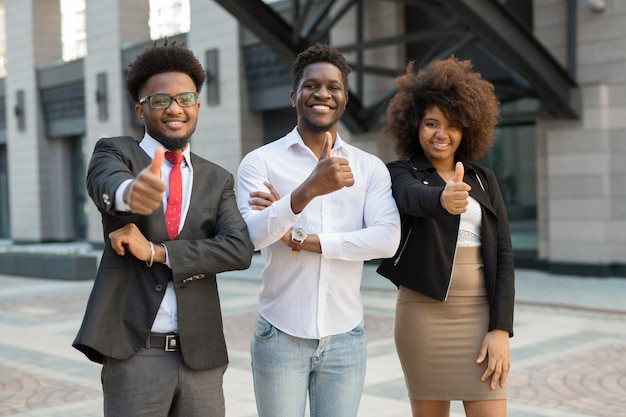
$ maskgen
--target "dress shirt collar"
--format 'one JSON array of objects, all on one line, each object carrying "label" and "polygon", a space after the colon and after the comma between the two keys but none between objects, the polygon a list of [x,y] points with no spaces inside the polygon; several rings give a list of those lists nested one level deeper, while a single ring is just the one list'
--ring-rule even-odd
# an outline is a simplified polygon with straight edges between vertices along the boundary
[{"label": "dress shirt collar", "polygon": [[[293,130],[286,135],[285,140],[285,150],[292,146],[297,145],[309,148],[305,145],[301,136],[298,131],[296,126]],[[341,138],[337,131],[335,142],[332,149],[333,151],[341,149],[341,153],[349,154],[349,147],[347,147],[345,142]]]}]

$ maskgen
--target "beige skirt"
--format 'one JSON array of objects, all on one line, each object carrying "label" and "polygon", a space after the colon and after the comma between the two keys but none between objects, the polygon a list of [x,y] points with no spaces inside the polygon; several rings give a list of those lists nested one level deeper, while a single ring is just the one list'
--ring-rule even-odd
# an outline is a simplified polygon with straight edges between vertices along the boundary
[{"label": "beige skirt", "polygon": [[395,335],[396,347],[403,370],[409,397],[416,400],[464,400],[468,401],[506,399],[506,389],[499,386],[493,391],[490,387],[490,379],[482,383],[480,379],[487,367],[487,359],[481,364],[477,364],[476,360],[485,335],[488,331],[489,315],[489,305],[485,287],[482,261],[479,247],[460,247],[457,251],[448,298],[443,303],[401,286],[399,291],[396,308]]}]

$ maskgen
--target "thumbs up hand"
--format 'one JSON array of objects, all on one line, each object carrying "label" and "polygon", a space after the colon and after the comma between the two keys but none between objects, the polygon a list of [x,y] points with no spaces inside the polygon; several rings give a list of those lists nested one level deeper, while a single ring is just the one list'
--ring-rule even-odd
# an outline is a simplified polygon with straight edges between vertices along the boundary
[{"label": "thumbs up hand", "polygon": [[348,160],[344,158],[331,156],[331,152],[333,145],[333,139],[330,132],[326,132],[323,147],[318,162],[313,170],[306,180],[291,193],[291,206],[294,213],[300,213],[312,199],[319,196],[331,193],[345,187],[351,187],[354,183],[354,178]]},{"label": "thumbs up hand", "polygon": [[456,163],[455,168],[455,173],[453,178],[452,181],[456,183],[459,183],[463,181],[464,173],[464,167],[463,165],[460,161]]},{"label": "thumbs up hand", "polygon": [[333,141],[330,132],[326,132],[325,135],[325,140],[323,148],[322,153],[319,158],[319,161],[331,158],[331,153],[333,145]]},{"label": "thumbs up hand", "polygon": [[164,160],[165,150],[162,148],[158,148],[150,165],[143,169],[138,175],[128,186],[124,193],[124,202],[129,205],[132,213],[144,215],[149,215],[161,205],[167,185],[161,178],[161,167]]},{"label": "thumbs up hand", "polygon": [[164,161],[165,157],[165,149],[160,147],[156,149],[156,150],[151,163],[149,166],[150,172],[153,176],[158,176],[160,179],[161,173],[161,167]]},{"label": "thumbs up hand", "polygon": [[327,194],[345,187],[349,187],[354,184],[354,180],[352,172],[347,159],[339,157],[331,157],[331,152],[333,145],[333,140],[330,133],[326,131],[324,146],[318,162],[315,168],[305,182],[313,193],[317,196]]},{"label": "thumbs up hand", "polygon": [[463,182],[464,172],[464,167],[461,162],[457,162],[455,166],[455,172],[453,177],[449,180],[440,196],[440,203],[443,208],[447,210],[450,214],[455,215],[463,213],[467,210],[467,206],[469,203],[469,192],[471,188],[469,185]]}]

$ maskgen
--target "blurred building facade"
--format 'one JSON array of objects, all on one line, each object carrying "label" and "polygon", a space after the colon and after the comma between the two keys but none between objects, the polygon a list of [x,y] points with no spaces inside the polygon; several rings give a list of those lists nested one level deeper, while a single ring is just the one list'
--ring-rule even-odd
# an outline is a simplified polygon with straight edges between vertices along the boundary
[{"label": "blurred building facade", "polygon": [[475,67],[494,84],[503,107],[503,117],[491,155],[483,161],[496,172],[507,203],[518,264],[583,275],[626,276],[626,147],[626,1],[542,0],[527,1],[469,0],[299,0],[270,1],[252,0],[178,0],[177,13],[167,12],[161,19],[185,28],[179,34],[153,21],[160,12],[149,0],[88,0],[75,18],[84,18],[84,36],[77,38],[84,52],[69,57],[63,50],[61,0],[3,0],[4,24],[0,40],[4,39],[6,73],[0,81],[0,238],[15,243],[84,241],[102,245],[100,217],[86,195],[84,183],[86,166],[96,140],[104,136],[130,135],[140,139],[143,133],[124,89],[125,68],[142,49],[165,34],[193,49],[209,75],[201,96],[201,115],[192,143],[193,151],[235,172],[244,153],[285,134],[296,122],[289,100],[290,83],[289,62],[298,51],[314,41],[328,42],[344,52],[352,67],[350,109],[341,127],[342,138],[388,161],[395,159],[390,141],[381,131],[386,100],[394,93],[394,79],[411,59],[421,64],[451,54],[474,61]]}]

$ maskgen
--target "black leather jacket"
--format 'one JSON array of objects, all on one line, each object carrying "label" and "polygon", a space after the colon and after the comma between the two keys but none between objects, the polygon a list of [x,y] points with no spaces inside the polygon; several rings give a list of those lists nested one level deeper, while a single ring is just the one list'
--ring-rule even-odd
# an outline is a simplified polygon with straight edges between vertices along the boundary
[{"label": "black leather jacket", "polygon": [[[445,301],[452,273],[460,220],[460,215],[451,215],[440,206],[439,197],[446,184],[425,156],[421,155],[409,161],[396,161],[388,164],[392,179],[393,195],[402,218],[402,236],[400,246],[393,258],[383,260],[377,271],[398,286],[402,285],[437,300]],[[485,281],[490,307],[490,319],[489,330],[500,329],[513,333],[514,287],[514,268],[509,226],[502,195],[493,172],[483,166],[463,161],[465,168],[464,181],[471,186],[470,195],[480,203],[482,209],[481,252],[484,265]]]}]

